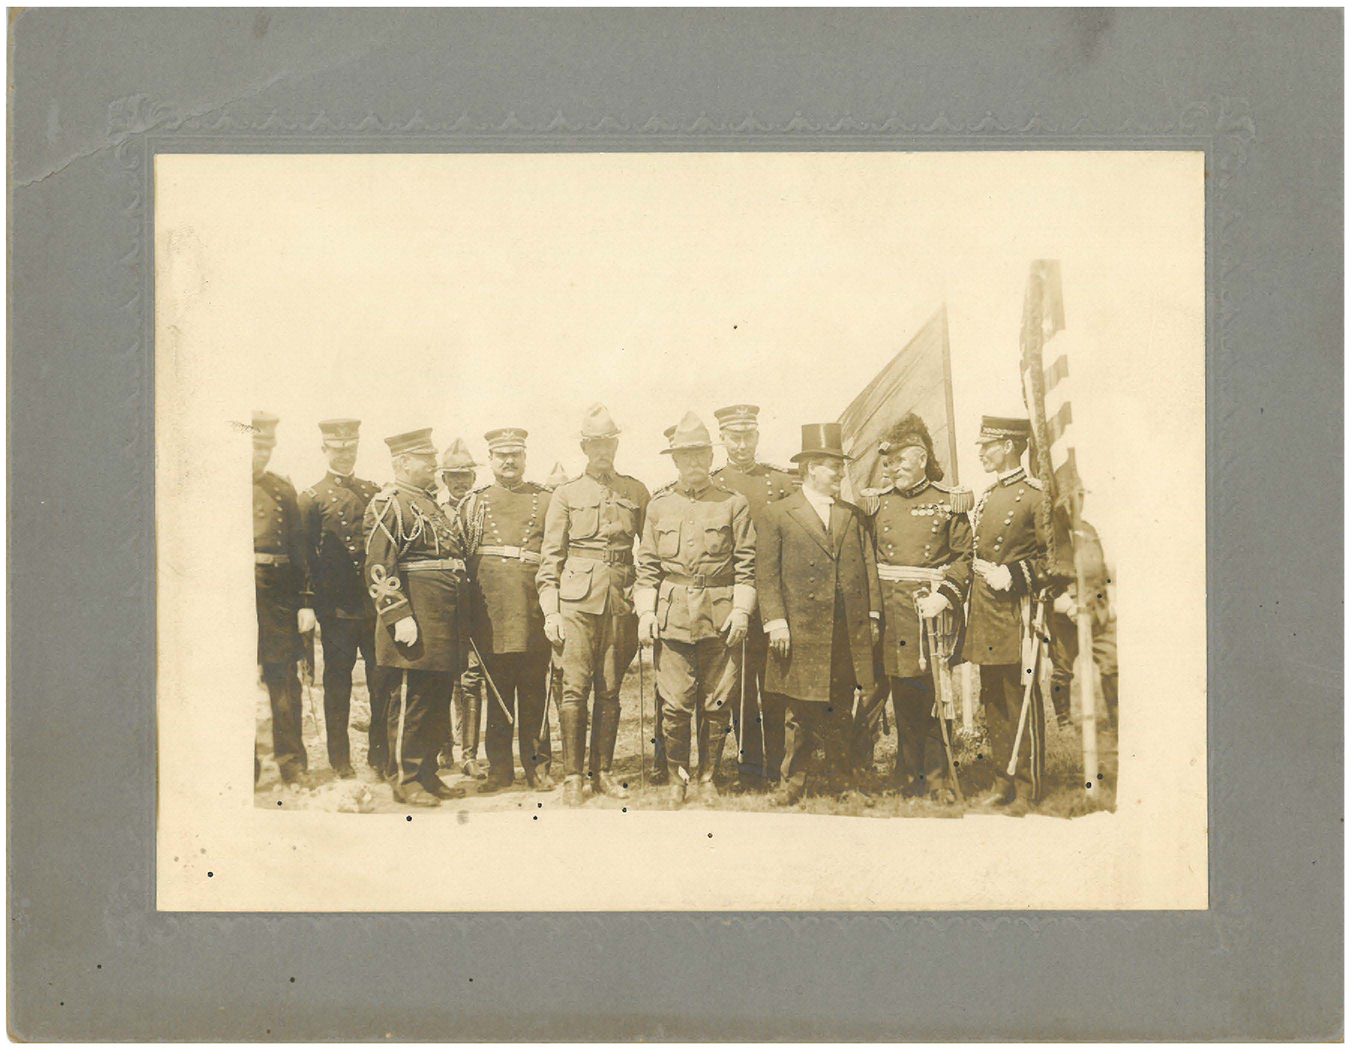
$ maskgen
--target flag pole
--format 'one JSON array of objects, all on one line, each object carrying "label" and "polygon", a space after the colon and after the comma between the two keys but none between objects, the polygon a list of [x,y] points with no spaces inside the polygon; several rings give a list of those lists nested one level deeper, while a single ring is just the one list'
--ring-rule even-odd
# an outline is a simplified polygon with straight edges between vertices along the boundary
[{"label": "flag pole", "polygon": [[1089,795],[1098,783],[1099,773],[1091,612],[1088,596],[1084,561],[1086,545],[1080,541],[1083,534],[1081,511],[1082,500],[1080,491],[1073,500],[1073,545],[1077,590],[1076,626],[1078,645],[1077,667],[1074,671],[1079,683],[1082,726],[1085,790]]}]

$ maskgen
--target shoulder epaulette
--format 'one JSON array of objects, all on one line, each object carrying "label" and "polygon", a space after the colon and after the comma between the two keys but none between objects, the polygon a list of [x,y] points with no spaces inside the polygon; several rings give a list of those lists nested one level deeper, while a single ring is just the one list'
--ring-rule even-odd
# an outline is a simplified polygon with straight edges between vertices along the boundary
[{"label": "shoulder epaulette", "polygon": [[1032,487],[1040,491],[1044,491],[1044,485],[1039,479],[1029,474],[1025,478],[1026,483]]},{"label": "shoulder epaulette", "polygon": [[862,495],[878,497],[891,490],[889,487],[872,487],[861,490]]},{"label": "shoulder epaulette", "polygon": [[[493,482],[471,489],[465,498],[466,500],[468,496],[476,495],[485,491],[496,482]],[[527,482],[526,484],[532,484]],[[462,504],[463,500],[460,501]]]},{"label": "shoulder epaulette", "polygon": [[764,462],[760,464],[769,470],[771,470],[785,474],[792,474],[795,472],[770,463]]},{"label": "shoulder epaulette", "polygon": [[318,494],[315,487],[311,487],[303,491],[302,495],[303,495],[311,499],[318,499]]},{"label": "shoulder epaulette", "polygon": [[948,486],[935,482],[931,482],[933,487],[949,496],[952,509],[958,513],[968,513],[974,505],[974,495],[971,489],[959,486]]},{"label": "shoulder epaulette", "polygon": [[652,499],[670,493],[674,491],[678,483],[677,481],[672,481],[654,490],[652,494]]}]

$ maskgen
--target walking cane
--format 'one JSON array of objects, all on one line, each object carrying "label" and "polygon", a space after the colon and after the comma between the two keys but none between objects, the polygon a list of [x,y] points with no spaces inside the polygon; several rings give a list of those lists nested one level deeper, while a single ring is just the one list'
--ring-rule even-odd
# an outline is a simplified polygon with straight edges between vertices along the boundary
[{"label": "walking cane", "polygon": [[512,712],[497,688],[478,649],[474,640],[470,638],[470,645],[482,669],[485,679],[488,683],[501,709],[509,724],[515,726],[515,721]]},{"label": "walking cane", "polygon": [[1009,777],[1015,777],[1021,744],[1029,712],[1031,699],[1038,676],[1044,624],[1045,602],[1037,600],[1032,626],[1032,650],[1023,695],[1018,724],[1010,761],[1006,772]]},{"label": "walking cane", "polygon": [[745,710],[746,676],[746,657],[747,639],[743,637],[741,645],[740,691],[739,710],[740,715],[738,736],[739,766],[743,767],[746,759],[746,751],[744,737],[746,733]]},{"label": "walking cane", "polygon": [[645,747],[646,743],[645,720],[645,690],[644,655],[643,651],[645,645],[640,644],[638,653],[639,669],[639,703],[640,737],[639,743],[640,755],[640,789],[645,793],[646,786],[645,769]]}]

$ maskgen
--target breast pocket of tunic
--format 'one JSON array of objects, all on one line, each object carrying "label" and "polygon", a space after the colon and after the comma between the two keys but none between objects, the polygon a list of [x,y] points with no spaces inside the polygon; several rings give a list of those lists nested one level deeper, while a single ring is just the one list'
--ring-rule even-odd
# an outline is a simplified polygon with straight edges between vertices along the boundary
[{"label": "breast pocket of tunic", "polygon": [[678,557],[680,552],[680,528],[679,523],[667,525],[657,525],[655,529],[657,553],[663,559],[674,559]]},{"label": "breast pocket of tunic", "polygon": [[714,557],[722,557],[730,552],[732,544],[732,530],[730,524],[706,524],[704,528],[704,549],[707,554]]},{"label": "breast pocket of tunic", "polygon": [[593,501],[573,504],[570,508],[569,521],[569,536],[574,539],[587,539],[596,537],[600,528],[600,502],[598,498]]}]

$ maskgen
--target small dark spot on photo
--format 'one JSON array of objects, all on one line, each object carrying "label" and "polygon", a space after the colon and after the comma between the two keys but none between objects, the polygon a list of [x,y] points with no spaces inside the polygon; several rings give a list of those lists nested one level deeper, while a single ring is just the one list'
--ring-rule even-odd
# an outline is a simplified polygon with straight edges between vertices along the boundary
[{"label": "small dark spot on photo", "polygon": [[537,821],[538,817],[537,815],[533,815],[532,818],[532,819]]},{"label": "small dark spot on photo", "polygon": [[411,822],[413,818],[411,814],[406,816],[406,822]]},{"label": "small dark spot on photo", "polygon": [[296,983],[296,978],[293,976],[289,978],[289,983]]},{"label": "small dark spot on photo", "polygon": [[713,837],[713,833],[709,832],[708,834],[707,832],[707,836],[710,840]]},{"label": "small dark spot on photo", "polygon": [[208,870],[207,875],[208,878],[212,878],[214,873],[212,872],[214,871],[209,871]]}]

